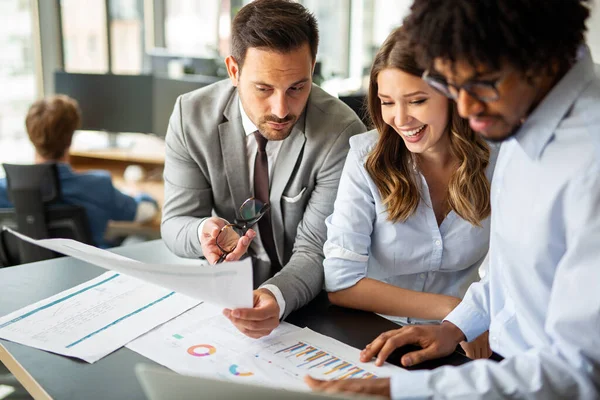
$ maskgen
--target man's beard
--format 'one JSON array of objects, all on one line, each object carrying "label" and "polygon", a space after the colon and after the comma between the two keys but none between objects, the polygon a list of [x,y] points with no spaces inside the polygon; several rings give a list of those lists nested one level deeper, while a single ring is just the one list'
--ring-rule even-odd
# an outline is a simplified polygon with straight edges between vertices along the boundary
[{"label": "man's beard", "polygon": [[[485,134],[479,132],[475,132],[489,142],[494,143],[501,143],[511,138],[517,134],[524,121],[524,117],[523,119],[521,119],[519,123],[515,124],[509,132],[500,136],[494,137],[485,135]],[[500,120],[504,121],[501,117]],[[484,116],[487,117],[491,117],[489,116]],[[498,118],[497,115],[495,118]]]},{"label": "man's beard", "polygon": [[515,128],[506,135],[501,137],[488,137],[482,134],[477,133],[482,137],[489,142],[494,143],[501,143],[509,139],[517,134],[521,126],[522,125],[517,125]]},{"label": "man's beard", "polygon": [[[295,115],[290,114],[284,118],[279,118],[273,115],[271,115],[261,118],[261,119],[258,125],[258,128],[262,135],[269,140],[277,141],[286,139],[290,134],[294,126],[297,119]],[[281,123],[291,122],[288,127],[284,130],[275,130],[269,126],[268,122],[272,122],[280,124]]]},{"label": "man's beard", "polygon": [[524,119],[522,119],[517,123],[510,126],[508,122],[503,117],[496,115],[488,115],[481,113],[474,118],[492,118],[495,120],[494,124],[500,125],[509,126],[509,130],[507,133],[503,132],[498,135],[492,135],[477,131],[474,132],[489,142],[494,143],[501,143],[507,140],[516,135],[523,124]]},{"label": "man's beard", "polygon": [[528,107],[527,111],[518,121],[512,128],[510,132],[503,137],[495,138],[489,138],[483,135],[480,135],[490,142],[495,143],[501,143],[513,137],[517,134],[529,115],[536,109],[540,101],[534,102]]}]

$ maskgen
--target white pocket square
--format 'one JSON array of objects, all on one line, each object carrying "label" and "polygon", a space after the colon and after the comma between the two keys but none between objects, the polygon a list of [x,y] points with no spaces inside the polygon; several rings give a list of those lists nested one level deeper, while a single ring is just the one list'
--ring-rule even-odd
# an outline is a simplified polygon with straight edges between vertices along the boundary
[{"label": "white pocket square", "polygon": [[306,191],[306,187],[304,187],[300,192],[300,193],[292,197],[287,197],[289,196],[282,195],[283,200],[287,202],[288,203],[295,203],[299,201],[302,197],[305,191]]}]

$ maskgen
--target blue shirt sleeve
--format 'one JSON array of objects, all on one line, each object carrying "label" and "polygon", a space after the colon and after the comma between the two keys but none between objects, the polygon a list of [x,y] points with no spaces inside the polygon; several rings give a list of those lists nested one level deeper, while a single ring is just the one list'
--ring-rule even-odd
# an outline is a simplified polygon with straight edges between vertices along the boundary
[{"label": "blue shirt sleeve", "polygon": [[375,217],[375,206],[373,196],[367,183],[369,179],[363,165],[364,161],[356,150],[351,149],[348,154],[342,174],[333,213],[326,221],[328,235],[324,247],[325,258],[324,263],[325,285],[327,291],[339,291],[352,286],[367,275],[367,266],[369,250]]},{"label": "blue shirt sleeve", "polygon": [[490,314],[489,303],[490,299],[489,278],[489,273],[479,282],[474,282],[467,291],[462,301],[444,320],[452,323],[458,327],[465,335],[467,341],[471,341],[475,339],[484,332],[489,329],[490,323]]},{"label": "blue shirt sleeve", "polygon": [[132,197],[121,192],[117,189],[111,184],[111,188],[113,192],[113,200],[111,206],[110,219],[116,221],[134,221],[136,214],[138,205],[138,201]]},{"label": "blue shirt sleeve", "polygon": [[8,196],[7,187],[7,183],[5,178],[1,178],[3,179],[0,179],[0,208],[12,208],[13,206],[11,202],[9,201]]},{"label": "blue shirt sleeve", "polygon": [[148,202],[154,204],[158,209],[158,203],[153,197],[146,193],[141,193],[137,195],[134,198],[138,204],[141,202]]}]

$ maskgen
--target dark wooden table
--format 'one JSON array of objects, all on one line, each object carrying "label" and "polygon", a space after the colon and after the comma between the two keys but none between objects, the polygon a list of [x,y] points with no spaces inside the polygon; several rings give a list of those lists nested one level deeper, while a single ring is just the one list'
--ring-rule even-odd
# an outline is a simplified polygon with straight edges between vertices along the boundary
[{"label": "dark wooden table", "polygon": [[[92,364],[6,341],[0,340],[0,360],[6,364],[25,387],[35,398],[74,399],[143,399],[144,395],[134,373],[134,366],[139,363],[155,363],[125,347]],[[4,315],[99,276],[106,270],[69,257],[56,259],[8,268],[0,269],[0,315]],[[328,302],[326,294],[322,293],[310,304],[292,314],[287,320],[296,325],[309,328],[361,349],[380,333],[398,327],[394,323],[372,313],[346,309],[332,305]],[[113,249],[115,253],[146,262],[181,262],[171,254],[161,240]],[[464,356],[456,353],[447,358],[424,364],[419,368],[433,368],[443,364],[459,365],[468,361]],[[390,361],[396,364],[407,349],[402,349],[391,356]]]}]

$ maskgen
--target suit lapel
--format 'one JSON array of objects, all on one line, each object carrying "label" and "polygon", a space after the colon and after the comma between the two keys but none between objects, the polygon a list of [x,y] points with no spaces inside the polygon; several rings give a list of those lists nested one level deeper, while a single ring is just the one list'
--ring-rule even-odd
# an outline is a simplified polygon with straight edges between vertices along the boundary
[{"label": "suit lapel", "polygon": [[244,201],[251,196],[249,184],[249,174],[246,156],[246,140],[241,120],[237,91],[234,91],[225,109],[224,114],[226,121],[218,125],[222,156],[224,163],[226,176],[230,192],[232,195],[236,215],[237,217],[237,210]]},{"label": "suit lapel", "polygon": [[289,137],[284,140],[281,147],[274,166],[272,174],[272,179],[270,191],[271,215],[274,235],[274,239],[278,256],[282,262],[284,259],[284,227],[281,206],[281,197],[290,179],[303,148],[306,138],[304,133],[305,125],[305,112],[295,125]]}]

